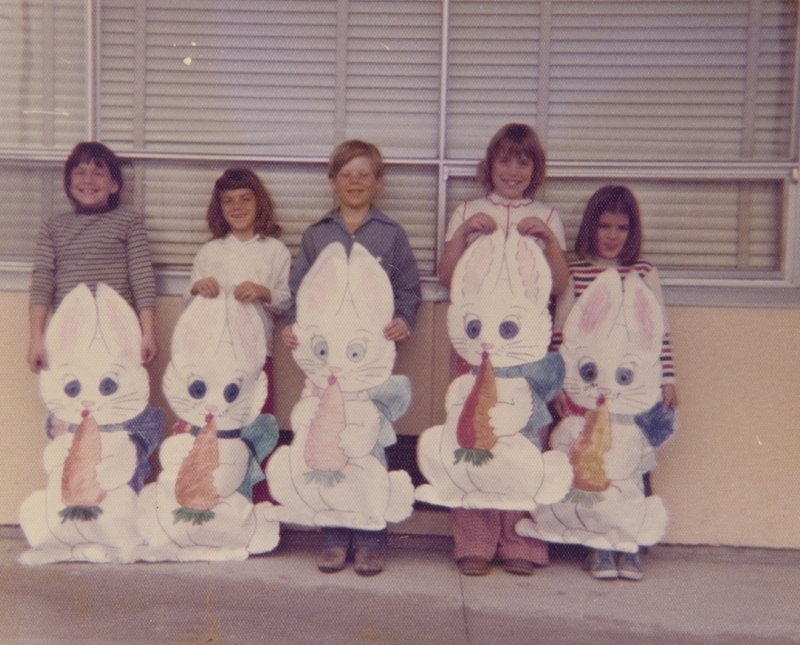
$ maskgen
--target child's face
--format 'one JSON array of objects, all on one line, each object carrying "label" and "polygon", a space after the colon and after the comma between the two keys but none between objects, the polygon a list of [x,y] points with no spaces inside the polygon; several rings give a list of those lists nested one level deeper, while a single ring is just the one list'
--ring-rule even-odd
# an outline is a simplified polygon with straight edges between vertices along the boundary
[{"label": "child's face", "polygon": [[88,162],[81,162],[73,168],[70,174],[70,194],[83,210],[90,211],[95,211],[103,209],[108,205],[109,197],[117,193],[120,188],[118,182],[113,179],[107,167],[97,165],[93,160]]},{"label": "child's face", "polygon": [[492,186],[497,194],[507,199],[521,199],[532,180],[534,169],[533,161],[527,156],[511,154],[503,152],[494,159],[491,171]]},{"label": "child's face", "polygon": [[245,241],[253,237],[257,210],[257,201],[254,192],[248,188],[223,190],[220,195],[220,204],[223,217],[230,227],[232,234],[239,239]]},{"label": "child's face", "polygon": [[351,210],[368,210],[375,195],[382,184],[382,180],[376,177],[371,159],[367,156],[361,156],[353,159],[343,166],[336,176],[329,181],[339,200],[341,206]]},{"label": "child's face", "polygon": [[600,258],[611,260],[615,259],[619,257],[623,249],[628,237],[630,225],[628,216],[622,213],[603,212],[598,220],[597,237],[597,252]]}]

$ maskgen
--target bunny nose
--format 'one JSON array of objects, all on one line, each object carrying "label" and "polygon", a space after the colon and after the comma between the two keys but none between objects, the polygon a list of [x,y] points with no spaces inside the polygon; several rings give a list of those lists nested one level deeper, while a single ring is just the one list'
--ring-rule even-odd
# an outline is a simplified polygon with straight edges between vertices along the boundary
[{"label": "bunny nose", "polygon": [[329,372],[333,375],[335,375],[341,372],[342,371],[340,367],[330,366],[329,368]]},{"label": "bunny nose", "polygon": [[88,409],[94,407],[95,403],[93,400],[85,400],[81,402],[81,404],[84,409]]},{"label": "bunny nose", "polygon": [[482,345],[481,346],[484,352],[487,352],[492,349],[494,345],[491,343],[482,343]]}]

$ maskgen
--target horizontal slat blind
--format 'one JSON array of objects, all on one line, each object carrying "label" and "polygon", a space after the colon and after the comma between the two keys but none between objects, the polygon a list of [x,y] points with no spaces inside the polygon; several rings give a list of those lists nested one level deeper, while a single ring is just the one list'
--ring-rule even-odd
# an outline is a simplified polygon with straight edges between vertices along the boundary
[{"label": "horizontal slat blind", "polygon": [[[775,272],[779,270],[781,256],[780,227],[773,214],[780,212],[782,187],[779,182],[748,183],[743,186],[737,182],[660,182],[636,180],[623,182],[635,193],[641,209],[644,232],[643,256],[662,269],[719,271],[721,277],[732,277],[732,272],[763,271]],[[592,193],[603,185],[620,181],[549,179],[537,198],[558,211],[564,221],[570,259],[585,205]],[[450,212],[460,202],[481,195],[476,183],[466,178],[460,178],[449,182],[448,205]],[[743,238],[740,231],[739,202],[744,188],[752,192],[748,209],[749,230]]]},{"label": "horizontal slat blind", "polygon": [[[144,213],[154,260],[158,264],[190,264],[200,245],[209,239],[205,215],[215,181],[226,167],[181,163],[154,163],[143,164],[135,179],[142,184],[136,191],[143,195],[141,208]],[[328,211],[335,204],[327,177],[327,167],[323,165],[275,164],[250,164],[269,190],[274,203],[276,219],[284,229],[280,239],[295,253],[304,230]],[[388,168],[383,188],[376,201],[376,206],[384,210],[402,224],[413,246],[421,272],[432,274],[435,252],[435,214],[431,206],[436,200],[437,180],[435,172],[400,166]],[[126,194],[122,201],[129,203]]]},{"label": "horizontal slat blind", "polygon": [[85,0],[60,0],[58,1],[5,2],[0,13],[0,97],[0,146],[39,149],[71,147],[75,141],[86,137],[87,125],[86,42]]},{"label": "horizontal slat blind", "polygon": [[350,1],[346,37],[346,138],[361,138],[378,143],[385,154],[396,157],[435,158],[438,149],[440,66],[441,54],[442,4],[437,0],[391,2],[383,1],[359,1]]},{"label": "horizontal slat blind", "polygon": [[[789,159],[797,4],[773,0],[758,1],[760,12],[752,16],[750,0],[728,0],[712,2],[657,0],[634,2],[627,0],[579,0],[536,3],[487,3],[468,0],[452,3],[448,151],[453,157],[478,157],[497,126],[519,117],[537,125],[552,160],[605,160]],[[547,21],[536,16],[539,6],[549,8]],[[504,8],[514,9],[514,15],[505,16]]]},{"label": "horizontal slat blind", "polygon": [[451,2],[447,107],[446,154],[452,159],[480,158],[490,138],[499,127],[510,121],[536,122],[540,75],[540,2],[479,2],[472,0]]},{"label": "horizontal slat blind", "polygon": [[[208,0],[150,0],[137,11],[134,0],[113,0],[102,3],[101,23],[102,33],[101,81],[102,85],[101,136],[120,150],[207,154],[302,156],[327,156],[334,145],[345,138],[356,137],[379,141],[386,155],[434,157],[437,147],[441,36],[441,4],[434,0],[407,2],[351,2],[340,25],[336,3],[313,1],[255,3],[239,0],[222,4]],[[144,76],[144,97],[135,96],[137,74]],[[145,31],[137,37],[145,46],[135,48],[137,24]]]},{"label": "horizontal slat blind", "polygon": [[[712,271],[729,277],[779,277],[784,265],[784,190],[780,177],[743,181],[706,174],[697,161],[749,163],[792,161],[796,114],[797,3],[780,0],[640,0],[450,1],[446,17],[440,0],[227,0],[99,0],[98,104],[87,106],[87,2],[83,0],[7,2],[0,20],[0,91],[0,146],[14,153],[0,158],[1,259],[28,259],[32,253],[31,220],[68,208],[58,162],[45,164],[55,150],[64,155],[91,131],[90,114],[97,112],[97,137],[128,159],[123,203],[145,214],[157,264],[187,266],[207,234],[203,218],[213,182],[224,168],[248,159],[271,190],[287,244],[294,252],[304,229],[333,204],[324,162],[336,142],[353,137],[374,141],[391,161],[378,205],[405,226],[424,275],[435,274],[436,231],[445,214],[437,212],[439,189],[445,185],[447,208],[482,191],[474,181],[453,177],[441,183],[438,169],[478,162],[491,135],[504,123],[517,120],[535,124],[559,173],[547,181],[538,197],[560,209],[571,246],[585,201],[604,182],[600,163],[635,169],[640,162],[667,162],[683,180],[658,180],[642,171],[629,182],[643,205],[647,256],[662,267],[702,277]],[[572,162],[598,165],[596,179],[566,175]],[[21,149],[32,161],[17,161]]]},{"label": "horizontal slat blind", "polygon": [[[134,0],[103,0],[101,11],[101,136],[120,150],[145,150],[155,152],[250,155],[326,155],[334,141],[336,61],[336,3],[299,0],[266,3],[235,0],[221,3],[210,0],[149,0],[139,6],[139,23]],[[137,74],[142,76],[144,96],[135,96]]]},{"label": "horizontal slat blind", "polygon": [[[789,158],[787,120],[781,124],[757,119],[753,125],[744,119],[755,97],[747,96],[747,86],[770,74],[784,75],[791,70],[791,59],[759,56],[762,41],[775,34],[768,24],[752,25],[756,38],[748,42],[750,2],[743,0],[726,2],[580,2],[554,3],[551,107],[549,142],[554,155],[565,158],[632,159],[737,159],[755,156],[747,149],[746,140],[759,132],[776,143],[761,148],[768,158]],[[779,7],[780,2],[763,2],[763,6]],[[748,68],[748,57],[755,58],[755,65]]]}]

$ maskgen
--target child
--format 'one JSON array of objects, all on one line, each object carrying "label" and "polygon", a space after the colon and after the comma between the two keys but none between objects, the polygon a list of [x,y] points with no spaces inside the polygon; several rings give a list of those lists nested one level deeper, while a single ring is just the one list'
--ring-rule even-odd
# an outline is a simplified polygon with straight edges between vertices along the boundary
[{"label": "child", "polygon": [[[504,126],[493,136],[487,148],[485,157],[478,166],[477,178],[487,191],[487,196],[461,204],[452,214],[448,223],[445,246],[438,268],[440,282],[449,289],[456,264],[467,247],[478,235],[491,233],[499,227],[506,231],[514,225],[521,235],[530,235],[537,238],[551,269],[553,280],[552,293],[557,296],[565,289],[568,280],[563,223],[555,210],[533,199],[544,180],[546,167],[545,152],[534,130],[529,125],[512,123]],[[483,510],[456,508],[451,513],[455,545],[453,554],[463,575],[484,575],[489,572],[489,562],[496,554],[505,561],[504,567],[507,572],[520,575],[532,575],[535,565],[546,565],[549,560],[547,542],[518,536],[514,530],[515,523],[527,514],[522,512],[490,509]],[[459,363],[456,369],[462,374],[465,370],[465,364]]]},{"label": "child", "polygon": [[[641,215],[636,198],[627,187],[610,185],[597,190],[588,200],[575,244],[575,252],[578,260],[569,264],[569,286],[558,299],[554,327],[552,350],[557,350],[561,344],[564,323],[577,298],[600,273],[614,266],[622,277],[635,270],[663,306],[663,298],[657,270],[652,264],[640,258],[642,239]],[[589,572],[593,577],[601,579],[620,577],[639,580],[643,575],[640,554],[623,553],[616,564],[613,552],[592,550],[588,559]],[[663,403],[662,408],[664,412],[677,406],[675,375],[669,332],[665,331],[661,354]],[[562,391],[554,402],[554,407],[561,417],[580,412]]]},{"label": "child", "polygon": [[266,188],[254,172],[245,168],[233,168],[225,171],[216,181],[206,217],[213,238],[200,248],[194,260],[190,282],[190,295],[212,298],[221,293],[232,293],[240,302],[258,302],[263,305],[259,310],[267,338],[267,356],[265,369],[268,379],[268,397],[261,412],[270,413],[274,412],[274,386],[272,358],[274,315],[282,313],[288,305],[290,297],[288,280],[291,257],[285,245],[277,239],[281,229],[274,219],[272,200]]},{"label": "child", "polygon": [[93,288],[100,282],[111,287],[137,311],[143,334],[140,358],[143,364],[151,363],[159,351],[155,333],[155,311],[156,295],[155,278],[142,217],[118,206],[123,183],[120,162],[110,149],[98,142],[81,142],[73,149],[64,166],[64,189],[74,208],[73,212],[55,215],[42,222],[38,236],[30,290],[28,363],[34,374],[49,367],[43,337],[49,311],[56,309],[66,295],[81,282]]},{"label": "child", "polygon": [[[373,199],[383,183],[384,166],[380,152],[374,144],[357,140],[348,140],[337,146],[331,154],[328,169],[329,182],[338,200],[338,205],[305,231],[289,279],[293,304],[286,316],[287,325],[282,329],[282,336],[288,348],[295,349],[299,343],[291,328],[296,319],[294,300],[303,278],[321,251],[330,243],[341,242],[349,253],[353,243],[358,242],[377,258],[388,275],[393,289],[395,308],[393,320],[383,330],[386,338],[395,341],[406,340],[414,329],[417,309],[421,301],[421,291],[418,270],[407,236],[400,225],[372,205]],[[350,549],[354,552],[354,568],[359,575],[373,575],[382,571],[387,539],[387,530],[374,531],[329,527],[322,529],[324,548],[318,560],[318,568],[326,574],[344,569]]]}]

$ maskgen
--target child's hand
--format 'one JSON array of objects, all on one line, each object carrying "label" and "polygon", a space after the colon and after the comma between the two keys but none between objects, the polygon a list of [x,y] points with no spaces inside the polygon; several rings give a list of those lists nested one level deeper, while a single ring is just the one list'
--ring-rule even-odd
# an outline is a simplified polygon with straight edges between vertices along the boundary
[{"label": "child's hand", "polygon": [[246,281],[236,286],[233,292],[234,298],[238,301],[245,303],[257,301],[269,303],[271,300],[271,291],[266,287],[252,282]]},{"label": "child's hand", "polygon": [[207,277],[197,281],[197,282],[192,285],[190,292],[191,295],[199,295],[208,298],[215,298],[220,292],[220,288],[216,279],[212,277]]},{"label": "child's hand", "polygon": [[27,357],[28,364],[32,372],[37,374],[42,370],[48,369],[47,357],[43,339],[39,339],[37,340],[31,339],[29,346]]},{"label": "child's hand", "polygon": [[284,343],[287,347],[293,350],[299,346],[299,340],[294,333],[291,325],[285,325],[281,331],[281,336]]},{"label": "child's hand", "polygon": [[480,211],[468,218],[461,226],[467,236],[473,233],[490,234],[496,230],[497,224],[495,220],[489,215]]},{"label": "child's hand", "polygon": [[142,365],[146,365],[150,363],[155,359],[159,352],[158,344],[155,335],[145,334],[142,339],[141,350],[141,361]]},{"label": "child's hand", "polygon": [[404,319],[397,317],[392,320],[384,329],[384,335],[386,339],[394,341],[399,341],[407,339],[410,335],[410,331]]},{"label": "child's hand", "polygon": [[544,221],[537,217],[528,217],[521,220],[517,225],[517,229],[520,235],[532,236],[542,240],[547,245],[554,243],[558,243],[556,236],[550,228]]},{"label": "child's hand", "polygon": [[673,384],[663,384],[662,387],[663,400],[662,407],[664,412],[667,412],[668,410],[677,408],[678,403],[677,394],[677,390]]}]

